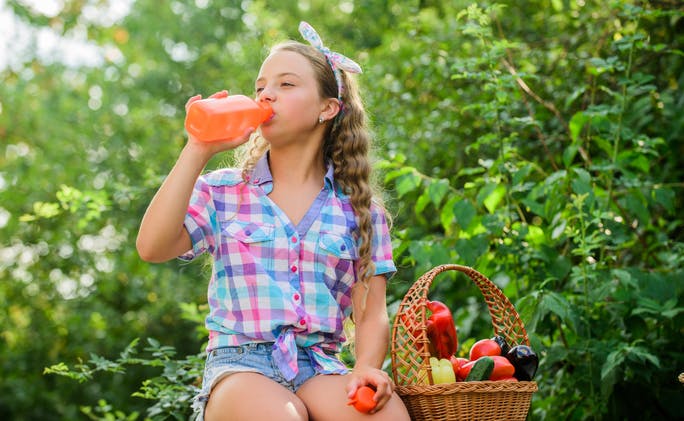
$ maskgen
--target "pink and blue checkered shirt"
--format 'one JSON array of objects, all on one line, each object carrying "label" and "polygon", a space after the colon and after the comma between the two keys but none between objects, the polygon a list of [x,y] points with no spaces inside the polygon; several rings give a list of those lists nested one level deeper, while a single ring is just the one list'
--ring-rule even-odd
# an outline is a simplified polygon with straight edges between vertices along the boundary
[{"label": "pink and blue checkered shirt", "polygon": [[[190,260],[206,251],[213,255],[213,269],[208,291],[209,314],[205,322],[209,332],[208,351],[223,346],[235,346],[253,342],[274,342],[273,356],[285,378],[292,379],[297,375],[297,346],[307,349],[317,373],[343,374],[348,370],[333,354],[338,353],[344,340],[343,321],[351,312],[351,288],[356,279],[355,262],[358,257],[358,246],[353,236],[356,221],[350,200],[334,181],[332,165],[328,168],[323,189],[299,224],[294,226],[285,214],[268,197],[273,185],[267,158],[263,156],[246,183],[238,169],[225,169],[212,172],[199,177],[191,198],[185,223],[194,247],[180,258]],[[374,233],[372,243],[372,258],[376,266],[376,274],[384,274],[389,278],[396,270],[392,257],[392,247],[385,216],[380,207],[371,208]]]}]

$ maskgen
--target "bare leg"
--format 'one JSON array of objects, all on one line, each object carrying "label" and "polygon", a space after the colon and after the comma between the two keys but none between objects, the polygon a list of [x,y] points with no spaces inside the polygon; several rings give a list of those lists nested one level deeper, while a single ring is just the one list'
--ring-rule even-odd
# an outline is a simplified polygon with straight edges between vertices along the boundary
[{"label": "bare leg", "polygon": [[292,421],[305,421],[309,419],[306,408],[300,398],[278,383],[258,373],[236,373],[225,378],[218,383],[212,391],[205,412],[205,421],[239,421],[243,420],[256,421],[271,421],[275,420]]},{"label": "bare leg", "polygon": [[388,403],[379,411],[373,415],[359,413],[351,406],[347,405],[348,399],[345,387],[348,381],[347,376],[335,375],[319,375],[310,379],[296,392],[308,409],[311,421],[335,421],[339,420],[350,421],[409,421],[410,419],[407,411],[399,396],[395,393]]}]

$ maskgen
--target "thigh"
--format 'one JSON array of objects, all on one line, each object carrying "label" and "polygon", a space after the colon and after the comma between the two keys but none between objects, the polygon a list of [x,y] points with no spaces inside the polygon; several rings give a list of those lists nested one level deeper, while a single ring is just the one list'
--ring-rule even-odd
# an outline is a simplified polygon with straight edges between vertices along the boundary
[{"label": "thigh", "polygon": [[399,396],[395,393],[382,410],[372,415],[359,413],[353,406],[346,405],[348,401],[346,387],[349,377],[345,375],[318,375],[307,381],[303,386],[298,389],[297,394],[302,400],[308,409],[309,416],[312,421],[335,421],[339,420],[350,421],[362,420],[367,421],[409,421],[409,415]]},{"label": "thigh", "polygon": [[204,416],[206,421],[239,421],[243,420],[258,421],[270,421],[274,420],[293,421],[304,421],[308,420],[307,410],[300,398],[278,383],[258,373],[243,372],[229,375],[220,381],[213,389],[207,403]]}]

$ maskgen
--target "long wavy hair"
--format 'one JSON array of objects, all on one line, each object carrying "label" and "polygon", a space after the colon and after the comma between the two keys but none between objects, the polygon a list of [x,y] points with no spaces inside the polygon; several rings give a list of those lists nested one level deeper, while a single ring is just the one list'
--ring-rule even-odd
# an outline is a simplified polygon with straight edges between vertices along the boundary
[{"label": "long wavy hair", "polygon": [[[357,84],[353,76],[341,70],[344,89],[342,99],[343,108],[328,126],[323,144],[323,167],[330,161],[334,167],[334,178],[344,193],[349,196],[357,219],[357,240],[359,244],[359,259],[357,263],[357,285],[363,285],[368,291],[368,282],[375,272],[375,266],[371,256],[371,248],[373,229],[371,218],[371,202],[384,209],[381,196],[375,182],[371,179],[372,171],[370,156],[372,139],[366,115]],[[270,54],[282,51],[288,51],[297,53],[308,59],[312,66],[318,82],[319,92],[322,98],[337,98],[338,92],[337,83],[333,72],[324,54],[311,46],[294,41],[289,41],[276,45],[271,49]],[[237,158],[245,181],[258,160],[269,150],[269,145],[258,133],[250,142],[248,148]]]}]

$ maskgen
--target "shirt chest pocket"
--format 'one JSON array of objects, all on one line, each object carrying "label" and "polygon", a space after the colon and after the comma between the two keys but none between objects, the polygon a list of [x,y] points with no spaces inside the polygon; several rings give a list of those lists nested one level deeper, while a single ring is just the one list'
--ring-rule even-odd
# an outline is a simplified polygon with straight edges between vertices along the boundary
[{"label": "shirt chest pocket", "polygon": [[253,243],[259,243],[273,240],[275,233],[275,226],[268,224],[259,224],[248,221],[233,220],[222,224],[222,230],[224,235],[240,242],[248,244]]},{"label": "shirt chest pocket", "polygon": [[339,259],[350,260],[356,260],[358,257],[358,250],[353,238],[351,235],[337,234],[333,233],[323,232],[320,235],[318,242],[319,247],[322,251]]},{"label": "shirt chest pocket", "polygon": [[351,288],[355,281],[355,262],[358,258],[358,249],[351,235],[340,234],[325,232],[321,232],[317,243],[316,264],[316,277],[321,276],[328,290],[327,294],[330,294],[338,304],[350,302]]}]

